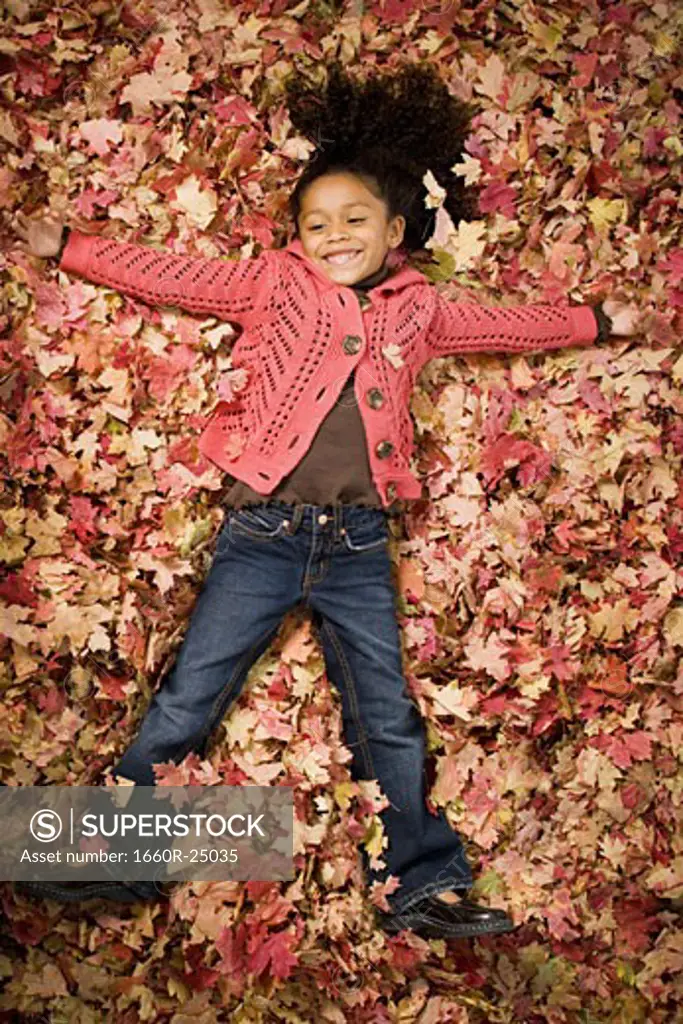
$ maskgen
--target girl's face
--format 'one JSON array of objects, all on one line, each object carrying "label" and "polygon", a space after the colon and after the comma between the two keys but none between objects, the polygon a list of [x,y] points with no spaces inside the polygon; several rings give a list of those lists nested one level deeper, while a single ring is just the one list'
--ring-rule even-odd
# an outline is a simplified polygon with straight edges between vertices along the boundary
[{"label": "girl's face", "polygon": [[396,248],[401,244],[405,227],[405,218],[399,215],[388,221],[385,203],[373,195],[356,175],[344,172],[337,172],[324,175],[312,182],[304,192],[298,222],[299,234],[304,251],[331,279],[340,284],[350,286],[378,270],[382,266],[388,250]]}]

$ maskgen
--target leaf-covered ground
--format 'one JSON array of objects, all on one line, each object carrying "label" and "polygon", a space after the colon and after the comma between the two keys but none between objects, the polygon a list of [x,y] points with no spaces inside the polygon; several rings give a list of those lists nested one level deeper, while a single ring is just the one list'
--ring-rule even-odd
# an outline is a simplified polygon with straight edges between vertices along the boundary
[{"label": "leaf-covered ground", "polygon": [[0,37],[0,457],[5,485],[0,503],[1,779],[21,785],[98,785],[135,735],[152,689],[177,649],[208,568],[220,522],[221,473],[199,455],[195,442],[217,398],[241,383],[230,362],[231,327],[174,311],[152,309],[25,254],[14,244],[13,215],[51,213],[87,230],[196,255],[252,255],[283,240],[285,200],[311,148],[294,134],[276,94],[290,67],[337,56],[366,69],[410,58],[436,61],[457,94],[481,106],[460,171],[480,187],[480,220],[456,226],[439,217],[431,277],[449,298],[487,303],[637,301],[644,324],[638,336],[532,357],[446,358],[426,367],[413,399],[420,471],[432,499],[410,508],[393,542],[408,679],[428,726],[432,799],[465,838],[478,881],[473,897],[507,909],[520,928],[508,936],[451,942],[387,936],[373,925],[373,907],[384,895],[365,888],[357,844],[380,856],[376,789],[351,783],[339,707],[308,620],[292,616],[256,666],[205,762],[193,755],[159,782],[296,785],[296,880],[291,883],[179,883],[168,904],[79,908],[24,898],[8,882],[1,886],[0,1021],[98,1023],[395,1022],[422,1024],[672,1022],[681,1012],[683,849],[680,830],[683,685],[683,425],[683,242],[681,238],[681,6],[675,3],[361,2],[175,0],[46,4],[6,0]]}]

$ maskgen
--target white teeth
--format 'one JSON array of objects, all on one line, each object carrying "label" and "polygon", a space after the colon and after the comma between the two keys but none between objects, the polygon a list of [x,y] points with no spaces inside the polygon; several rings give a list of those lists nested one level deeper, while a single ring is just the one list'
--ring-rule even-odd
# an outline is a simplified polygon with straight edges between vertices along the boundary
[{"label": "white teeth", "polygon": [[330,255],[326,257],[326,261],[339,265],[345,264],[356,258],[359,254],[357,251],[352,253],[345,253]]}]

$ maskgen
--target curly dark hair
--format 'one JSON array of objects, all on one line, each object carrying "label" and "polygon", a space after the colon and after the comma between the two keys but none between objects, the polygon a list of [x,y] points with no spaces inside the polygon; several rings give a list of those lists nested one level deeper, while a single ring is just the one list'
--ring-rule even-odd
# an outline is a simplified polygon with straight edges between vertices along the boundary
[{"label": "curly dark hair", "polygon": [[396,73],[373,74],[365,81],[354,81],[337,59],[327,65],[326,81],[320,81],[323,65],[316,70],[318,80],[311,83],[301,71],[295,71],[284,81],[285,99],[293,128],[317,147],[288,200],[296,235],[304,190],[317,178],[327,173],[343,171],[357,175],[371,192],[386,203],[388,219],[401,214],[406,219],[403,244],[408,251],[422,250],[434,229],[437,209],[425,207],[427,191],[422,179],[429,169],[446,193],[443,205],[455,223],[476,217],[476,197],[450,169],[462,156],[471,120],[477,109],[452,95],[432,64],[425,62],[403,64]]}]

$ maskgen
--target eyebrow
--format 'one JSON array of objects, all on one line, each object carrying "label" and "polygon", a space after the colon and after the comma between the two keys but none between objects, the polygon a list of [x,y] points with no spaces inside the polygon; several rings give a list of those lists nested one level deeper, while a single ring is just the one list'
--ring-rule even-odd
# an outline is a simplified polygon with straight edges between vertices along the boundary
[{"label": "eyebrow", "polygon": [[[362,206],[368,209],[371,209],[370,205],[362,201],[355,201],[346,204],[341,208],[344,209],[356,206]],[[325,212],[316,208],[308,211],[302,216],[307,217],[314,213],[321,213]]]}]

